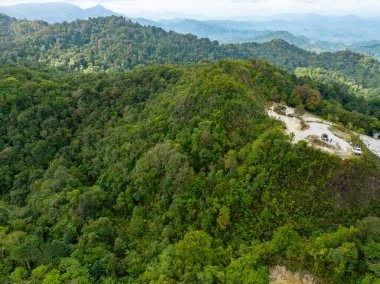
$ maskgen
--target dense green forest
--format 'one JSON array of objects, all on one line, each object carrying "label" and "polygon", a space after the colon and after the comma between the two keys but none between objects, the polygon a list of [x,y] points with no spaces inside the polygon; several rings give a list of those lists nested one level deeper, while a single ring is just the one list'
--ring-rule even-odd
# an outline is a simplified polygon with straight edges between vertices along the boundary
[{"label": "dense green forest", "polygon": [[0,283],[269,283],[269,268],[277,265],[310,272],[323,283],[380,283],[380,160],[363,146],[363,157],[344,160],[310,147],[304,142],[295,143],[283,131],[284,125],[266,115],[267,108],[273,101],[309,111],[360,133],[370,134],[380,129],[379,61],[346,51],[320,54],[310,53],[280,40],[262,44],[221,45],[209,40],[139,25],[120,17],[110,17],[50,25],[44,22],[16,20],[0,14]]},{"label": "dense green forest", "polygon": [[[291,144],[291,137],[283,135],[283,125],[267,116],[266,109],[269,100],[280,101],[328,116],[338,115],[342,124],[351,122],[356,128],[370,129],[379,120],[368,115],[372,108],[364,99],[348,95],[337,86],[320,84],[306,77],[297,77],[259,60],[245,61],[227,60],[190,66],[153,66],[120,73],[93,73],[69,72],[58,69],[15,66],[0,68],[0,283],[268,283],[270,266],[285,265],[291,269],[308,271],[330,283],[376,283],[380,277],[380,187],[380,161],[366,150],[363,157],[344,160],[307,146],[306,142]],[[352,113],[349,102],[357,106],[357,110]]]},{"label": "dense green forest", "polygon": [[380,85],[376,87],[370,88],[365,88],[361,84],[351,80],[350,76],[344,76],[338,72],[330,71],[320,68],[306,68],[298,67],[295,71],[296,76],[307,76],[313,79],[330,84],[338,84],[348,87],[347,93],[355,95],[362,96],[366,98],[370,101],[380,96]]},{"label": "dense green forest", "polygon": [[50,25],[41,21],[30,21],[16,20],[0,14],[0,65],[8,65],[17,63],[33,65],[37,62],[43,65],[67,67],[73,70],[79,70],[92,72],[101,71],[115,72],[129,70],[136,67],[154,64],[181,63],[192,63],[202,61],[212,61],[227,58],[241,59],[256,58],[262,58],[277,66],[293,71],[298,67],[321,68],[341,76],[347,77],[349,81],[362,86],[379,96],[380,69],[380,63],[372,58],[347,51],[318,54],[306,51],[281,40],[276,40],[261,44],[255,43],[220,45],[207,39],[201,39],[189,34],[185,35],[172,32],[166,32],[161,28],[139,25],[120,17],[110,17],[73,21],[75,22]]}]

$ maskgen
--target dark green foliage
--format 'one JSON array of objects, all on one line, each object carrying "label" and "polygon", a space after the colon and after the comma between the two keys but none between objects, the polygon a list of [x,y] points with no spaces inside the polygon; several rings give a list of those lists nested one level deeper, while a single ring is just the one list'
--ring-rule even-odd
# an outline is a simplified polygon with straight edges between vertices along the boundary
[{"label": "dark green foliage", "polygon": [[[332,115],[324,106],[335,103],[347,112],[339,101],[332,101],[335,95],[329,87],[307,79],[299,79],[262,61],[224,61],[191,67],[175,66],[152,66],[125,73],[103,74],[86,74],[20,67],[0,68],[0,134],[0,189],[0,282],[29,280],[33,283],[178,283],[268,283],[269,266],[286,263],[290,268],[306,269],[330,282],[347,283],[379,277],[379,221],[379,162],[370,156],[346,161],[308,147],[305,143],[291,144],[290,138],[284,135],[280,124],[266,115],[266,103],[271,99],[291,102],[298,90],[310,110],[310,97],[320,93],[321,102],[314,111]],[[371,216],[356,224],[356,220]]]},{"label": "dark green foliage", "polygon": [[301,49],[282,40],[274,40],[263,44],[253,43],[220,45],[215,41],[201,39],[189,34],[184,35],[171,32],[166,32],[160,28],[136,24],[121,17],[110,17],[73,21],[75,22],[50,25],[40,21],[24,21],[12,19],[4,15],[0,15],[0,66],[18,63],[30,65],[40,64],[59,67],[71,70],[78,70],[90,72],[104,71],[111,72],[128,70],[137,67],[160,63],[192,63],[201,61],[205,62],[228,58],[240,59],[261,58],[290,71],[294,71],[299,67],[307,67],[311,70],[326,70],[330,76],[317,76],[327,82],[342,82],[358,85],[358,88],[350,88],[356,94],[363,94],[363,88],[373,96],[379,96],[380,66],[379,62],[371,58],[348,51],[318,54]]}]

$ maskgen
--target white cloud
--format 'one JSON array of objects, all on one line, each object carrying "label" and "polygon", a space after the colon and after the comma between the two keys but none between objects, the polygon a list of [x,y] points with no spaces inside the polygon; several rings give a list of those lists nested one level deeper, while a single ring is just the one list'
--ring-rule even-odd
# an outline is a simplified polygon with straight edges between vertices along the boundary
[{"label": "white cloud", "polygon": [[293,0],[291,1],[302,3],[316,3],[324,1],[322,0]]},{"label": "white cloud", "polygon": [[262,2],[266,2],[269,0],[231,0],[231,2],[240,3],[255,3]]}]

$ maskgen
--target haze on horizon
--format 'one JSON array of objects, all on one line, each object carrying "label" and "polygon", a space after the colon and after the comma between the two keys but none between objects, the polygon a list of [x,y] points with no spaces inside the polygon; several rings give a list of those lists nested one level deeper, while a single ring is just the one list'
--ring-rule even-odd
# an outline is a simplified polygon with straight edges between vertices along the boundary
[{"label": "haze on horizon", "polygon": [[63,0],[59,1],[49,0],[22,0],[16,1],[0,0],[0,5],[12,5],[20,3],[34,3],[39,2],[43,3],[52,2],[68,2],[86,8],[99,4],[116,12],[128,15],[149,16],[154,17],[154,14],[165,14],[173,16],[191,15],[208,18],[235,18],[254,15],[259,16],[268,16],[277,14],[292,13],[302,14],[315,13],[326,15],[344,15],[351,14],[364,17],[380,16],[380,1],[376,0],[271,0],[194,0],[190,1],[186,0],[100,0]]}]

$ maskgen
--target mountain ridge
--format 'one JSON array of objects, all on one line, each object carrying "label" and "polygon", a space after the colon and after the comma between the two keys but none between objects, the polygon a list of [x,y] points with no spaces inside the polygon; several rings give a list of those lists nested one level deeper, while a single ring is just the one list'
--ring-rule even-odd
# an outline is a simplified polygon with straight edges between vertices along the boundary
[{"label": "mountain ridge", "polygon": [[[336,16],[327,16],[316,14],[282,14],[266,17],[252,17],[230,20],[208,20],[195,15],[178,14],[175,18],[173,13],[166,13],[164,18],[172,18],[164,20],[147,15],[151,19],[133,18],[132,14],[125,16],[133,21],[146,25],[153,25],[161,27],[167,31],[171,30],[182,33],[190,33],[200,37],[206,37],[224,44],[233,43],[243,43],[255,41],[260,43],[269,41],[273,39],[283,39],[299,47],[309,51],[320,52],[334,51],[347,49],[380,59],[380,48],[367,48],[361,46],[371,41],[379,39],[380,35],[376,26],[380,26],[379,18],[362,18],[354,15]],[[69,22],[79,19],[86,19],[90,17],[109,16],[113,15],[120,16],[123,15],[106,9],[100,5],[85,9],[69,3],[56,3],[21,4],[0,7],[0,12],[21,19],[43,20],[50,23]]]},{"label": "mountain ridge", "polygon": [[38,62],[54,66],[60,66],[76,70],[112,72],[118,70],[129,70],[137,66],[142,65],[169,63],[192,63],[204,60],[213,61],[225,58],[246,59],[253,57],[265,59],[271,63],[293,72],[299,67],[322,68],[349,77],[350,81],[360,83],[363,87],[372,89],[373,97],[378,96],[379,88],[380,74],[378,70],[380,63],[374,59],[353,52],[345,51],[318,54],[301,49],[282,40],[276,40],[260,44],[256,43],[230,44],[221,45],[217,42],[204,38],[200,39],[190,34],[185,35],[172,32],[166,32],[161,28],[149,26],[143,26],[121,17],[112,16],[87,20],[79,20],[69,23],[49,25],[36,21],[32,22],[20,21],[2,16],[0,20],[3,24],[0,30],[5,36],[1,39],[3,52],[0,56],[0,64],[10,64],[16,62],[21,62],[32,64]]},{"label": "mountain ridge", "polygon": [[19,19],[37,20],[41,20],[45,21],[49,23],[56,23],[65,21],[70,22],[79,19],[86,19],[90,17],[110,16],[114,15],[117,16],[121,16],[121,14],[112,11],[105,8],[99,4],[95,6],[85,9],[83,9],[76,5],[65,2],[52,2],[50,3],[23,3],[10,6],[0,6],[0,12]]}]

